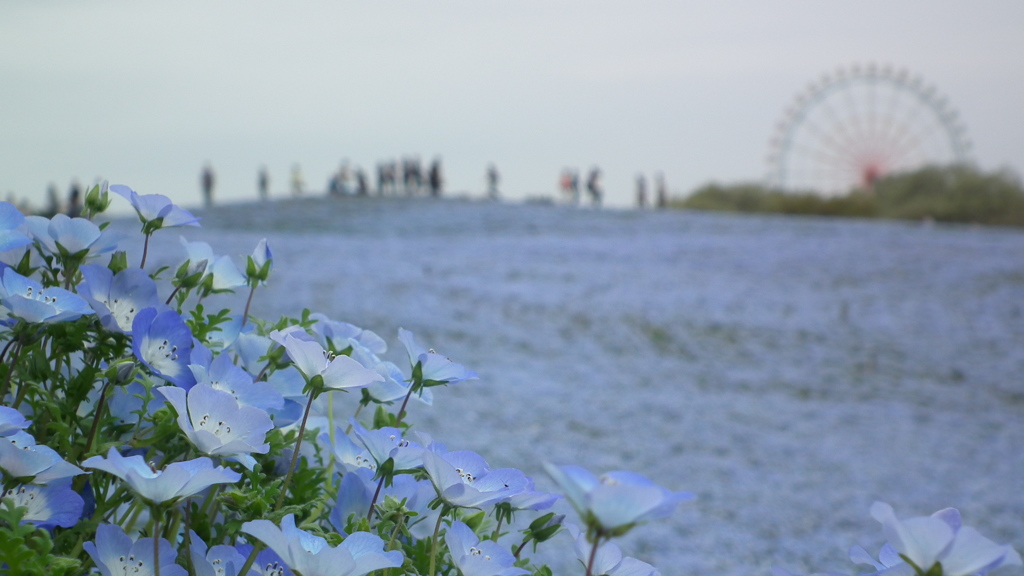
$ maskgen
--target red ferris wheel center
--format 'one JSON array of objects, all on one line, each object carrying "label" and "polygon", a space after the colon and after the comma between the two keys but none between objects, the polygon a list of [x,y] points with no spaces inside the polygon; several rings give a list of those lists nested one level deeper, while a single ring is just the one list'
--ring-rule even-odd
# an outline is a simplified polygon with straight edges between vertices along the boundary
[{"label": "red ferris wheel center", "polygon": [[844,194],[854,189],[870,190],[878,180],[888,174],[913,170],[929,165],[944,165],[970,162],[970,143],[958,114],[934,88],[906,71],[870,64],[866,66],[854,65],[823,76],[796,96],[777,124],[769,144],[767,185],[772,188],[787,191],[806,191],[829,195]]}]

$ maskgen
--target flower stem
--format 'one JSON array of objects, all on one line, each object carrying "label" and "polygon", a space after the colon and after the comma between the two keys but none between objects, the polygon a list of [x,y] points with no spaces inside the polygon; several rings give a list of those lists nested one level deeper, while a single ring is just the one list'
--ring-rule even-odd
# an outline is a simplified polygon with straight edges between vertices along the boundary
[{"label": "flower stem", "polygon": [[376,502],[380,494],[383,485],[385,481],[385,476],[382,474],[381,478],[377,485],[376,490],[370,504],[366,519],[367,519],[368,523],[372,518]]},{"label": "flower stem", "polygon": [[8,391],[11,379],[22,349],[22,341],[19,339],[11,356],[11,362],[10,360],[8,371],[3,384],[0,388],[0,400],[4,399]]},{"label": "flower stem", "polygon": [[160,512],[156,510],[153,510],[153,519],[154,525],[153,538],[154,550],[153,554],[154,560],[154,576],[160,576],[159,546],[161,538],[159,527]]},{"label": "flower stem", "polygon": [[248,296],[242,319],[241,325],[244,327],[247,321],[252,300],[256,289],[256,285],[253,285]]},{"label": "flower stem", "polygon": [[170,304],[176,295],[180,290],[182,286],[176,286],[168,298],[165,302],[166,305],[170,305]]},{"label": "flower stem", "polygon": [[406,395],[396,418],[396,426],[401,423],[401,422],[404,417],[408,401],[413,393],[417,387],[414,383],[410,387],[409,391]]},{"label": "flower stem", "polygon": [[140,267],[140,269],[144,269],[148,253],[148,247],[151,234],[145,234],[144,247]]},{"label": "flower stem", "polygon": [[300,427],[292,458],[283,484],[277,501],[274,508],[275,512],[280,509],[283,504],[286,492],[297,463],[304,434],[308,418],[314,398],[315,392],[311,392],[303,417]]},{"label": "flower stem", "polygon": [[602,535],[599,532],[595,537],[594,544],[592,549],[590,555],[586,571],[586,576],[591,576],[597,552],[601,542]]},{"label": "flower stem", "polygon": [[438,546],[438,540],[440,528],[444,517],[448,510],[447,505],[441,509],[433,534],[430,558],[429,571],[427,576],[434,576],[435,572],[437,548]]}]

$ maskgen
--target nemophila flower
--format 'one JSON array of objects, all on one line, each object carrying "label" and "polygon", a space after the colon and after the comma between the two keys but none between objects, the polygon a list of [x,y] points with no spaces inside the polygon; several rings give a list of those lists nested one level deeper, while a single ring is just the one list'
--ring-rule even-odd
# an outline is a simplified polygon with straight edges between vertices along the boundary
[{"label": "nemophila flower", "polygon": [[536,511],[545,510],[553,505],[561,496],[554,494],[539,492],[535,491],[535,484],[532,478],[527,477],[527,484],[523,491],[509,498],[508,502],[512,510],[531,510]]},{"label": "nemophila flower", "polygon": [[477,378],[477,374],[452,360],[431,350],[424,349],[417,344],[412,332],[399,328],[399,339],[406,348],[411,364],[414,368],[419,363],[423,381],[427,383],[451,384],[466,380]]},{"label": "nemophila flower", "polygon": [[0,406],[0,437],[6,436],[22,430],[32,422],[24,417],[18,410],[4,406]]},{"label": "nemophila flower", "polygon": [[[251,568],[248,576],[293,576],[294,574],[285,564],[278,554],[276,554],[272,549],[264,548],[257,553],[256,559]],[[235,546],[235,548],[243,557],[248,558],[253,549],[252,545],[245,544]]]},{"label": "nemophila flower", "polygon": [[135,492],[143,498],[153,503],[174,502],[194,495],[216,484],[233,484],[241,478],[240,474],[223,467],[214,467],[210,458],[202,457],[187,461],[170,463],[162,470],[156,470],[139,455],[124,457],[112,446],[105,458],[101,456],[94,456],[81,463],[83,467],[105,471],[123,480]]},{"label": "nemophila flower", "polygon": [[312,327],[317,340],[322,346],[336,350],[343,350],[351,344],[356,343],[374,354],[382,354],[386,352],[387,346],[385,341],[373,332],[348,323],[333,320],[321,313],[312,313],[309,318],[317,321]]},{"label": "nemophila flower", "polygon": [[132,347],[134,355],[156,374],[174,384],[187,388],[194,384],[194,377],[188,368],[193,342],[191,331],[178,313],[170,309],[159,311],[155,308],[146,308],[136,314],[132,327]]},{"label": "nemophila flower", "polygon": [[[84,548],[103,576],[153,576],[156,572],[154,565],[154,538],[144,538],[134,541],[118,526],[110,524],[102,524],[97,527],[95,542],[85,542]],[[160,538],[159,545],[160,576],[187,576],[188,572],[176,563],[177,552],[167,540]]]},{"label": "nemophila flower", "polygon": [[229,256],[216,256],[208,243],[200,241],[190,242],[183,238],[179,238],[187,253],[188,260],[193,264],[206,261],[206,266],[202,276],[203,280],[212,275],[212,290],[229,290],[246,285],[246,279],[238,270]]},{"label": "nemophila flower", "polygon": [[[1021,556],[1009,545],[999,545],[984,537],[974,528],[962,525],[959,512],[952,508],[941,510],[930,516],[917,517],[901,520],[896,517],[893,508],[885,503],[875,501],[870,510],[872,516],[882,524],[884,534],[893,548],[923,574],[928,572],[937,563],[941,564],[943,576],[968,576],[974,574],[983,574],[1002,565],[1022,565]],[[900,566],[896,565],[881,571],[887,574],[891,571],[898,570]]]},{"label": "nemophila flower", "polygon": [[448,547],[452,560],[463,576],[514,576],[531,573],[524,569],[513,566],[516,560],[514,555],[496,542],[492,541],[481,541],[477,535],[465,524],[459,521],[454,521],[445,534],[445,541]]},{"label": "nemophila flower", "polygon": [[127,199],[132,205],[144,225],[149,225],[153,230],[163,228],[182,226],[199,226],[198,219],[189,212],[174,205],[168,197],[158,194],[141,195],[125,185],[114,185],[109,187],[110,191],[114,192]]},{"label": "nemophila flower", "polygon": [[324,450],[325,455],[333,456],[334,463],[343,474],[358,469],[364,469],[376,471],[377,465],[374,459],[365,447],[355,442],[340,428],[336,428],[333,441],[329,432],[323,432],[317,438],[317,442]]},{"label": "nemophila flower", "polygon": [[245,565],[246,557],[236,547],[225,545],[217,545],[208,548],[205,542],[194,532],[190,532],[190,556],[194,574],[198,576],[238,576],[240,569]]},{"label": "nemophila flower", "polygon": [[52,323],[73,320],[93,312],[89,305],[83,298],[76,294],[58,287],[43,287],[40,283],[19,274],[12,268],[3,268],[0,284],[0,301],[9,311],[10,315],[30,323]]},{"label": "nemophila flower", "polygon": [[247,258],[246,273],[247,279],[251,282],[265,283],[269,275],[273,268],[273,256],[268,244],[266,238],[262,238],[258,243],[251,255]]},{"label": "nemophila flower", "polygon": [[390,459],[394,462],[392,469],[396,471],[416,469],[423,465],[422,455],[424,448],[418,444],[403,437],[402,431],[397,428],[387,427],[372,430],[368,430],[353,418],[350,422],[356,437],[367,450],[379,467],[386,461]]},{"label": "nemophila flower", "polygon": [[[875,560],[862,546],[853,546],[849,552],[850,560],[857,564],[871,565],[878,571],[873,574],[884,573],[888,576],[910,576],[914,574],[913,568],[902,559],[897,551],[887,541],[880,550],[878,560]],[[780,569],[775,576],[790,576],[788,572]]]},{"label": "nemophila flower", "polygon": [[65,527],[70,527],[75,525],[81,517],[84,509],[84,499],[72,489],[68,483],[62,483],[48,486],[20,485],[9,489],[5,492],[0,500],[10,500],[18,507],[26,507],[27,511],[21,523],[30,523],[41,528],[48,529],[56,526]]},{"label": "nemophila flower", "polygon": [[227,321],[219,324],[210,331],[207,335],[207,343],[212,347],[219,350],[223,350],[231,346],[236,340],[240,334],[243,327],[242,315],[231,315]]},{"label": "nemophila flower", "polygon": [[[351,517],[365,518],[378,484],[371,469],[367,468],[357,468],[345,473],[342,477],[334,507],[329,517],[330,523],[344,536],[347,524]],[[436,496],[435,490],[428,480],[416,480],[412,475],[400,475],[395,477],[391,485],[383,487],[376,502],[384,502],[388,496],[400,502],[405,501],[405,509],[416,513],[416,516],[410,519],[410,525],[419,522],[429,513],[428,505]],[[433,531],[433,523],[428,530]]]},{"label": "nemophila flower", "polygon": [[100,319],[102,325],[109,330],[131,331],[136,314],[146,308],[155,308],[161,305],[156,284],[148,274],[141,270],[133,268],[122,270],[115,275],[107,266],[85,265],[80,268],[84,281],[78,285],[78,293],[88,301]]},{"label": "nemophila flower", "polygon": [[240,405],[231,393],[216,390],[207,384],[197,384],[187,391],[177,386],[163,386],[156,389],[175,409],[179,426],[189,440],[203,455],[224,457],[239,462],[251,471],[256,462],[251,453],[266,454],[270,445],[265,442],[266,434],[274,427],[270,418],[263,409]]},{"label": "nemophila flower", "polygon": [[65,461],[55,450],[45,445],[37,445],[34,437],[22,430],[0,437],[0,469],[6,477],[24,479],[35,484],[44,485],[60,482],[84,473],[82,469]]},{"label": "nemophila flower", "polygon": [[279,337],[278,342],[282,345],[297,368],[310,382],[319,379],[319,386],[326,390],[342,390],[362,388],[373,382],[382,380],[381,376],[374,371],[365,368],[348,356],[335,356],[327,351],[318,342],[301,340],[290,334],[271,333],[271,338]]},{"label": "nemophila flower", "polygon": [[10,250],[31,244],[31,239],[17,229],[24,223],[25,217],[14,205],[8,202],[0,202],[0,252]]},{"label": "nemophila flower", "polygon": [[[406,378],[399,367],[388,361],[383,361],[371,350],[353,339],[347,340],[351,348],[350,357],[365,367],[374,370],[382,377],[382,381],[372,383],[366,389],[367,393],[374,399],[380,402],[392,402],[406,397],[412,384]],[[415,397],[429,406],[432,402],[432,393],[429,388],[423,388]]]},{"label": "nemophila flower", "polygon": [[363,576],[371,571],[402,566],[403,554],[398,551],[384,552],[384,541],[371,533],[359,532],[351,534],[337,547],[331,547],[325,539],[299,529],[295,526],[293,514],[288,514],[282,519],[280,528],[268,520],[256,520],[243,523],[241,531],[258,539],[279,555],[292,570],[306,576]]},{"label": "nemophila flower", "polygon": [[48,253],[56,255],[75,255],[80,253],[87,259],[111,252],[115,249],[119,239],[119,235],[109,230],[102,230],[94,223],[84,218],[71,218],[64,214],[57,214],[49,219],[38,216],[30,216],[25,219],[25,227]]},{"label": "nemophila flower", "polygon": [[590,572],[591,574],[607,576],[659,576],[660,572],[652,565],[631,557],[623,556],[620,548],[610,541],[600,545],[595,552],[583,533],[574,525],[570,523],[564,524],[574,541],[574,550],[578,558],[584,566],[587,566],[593,554],[593,561]]},{"label": "nemophila flower", "polygon": [[672,492],[657,485],[642,475],[625,471],[614,471],[597,476],[582,468],[575,466],[557,466],[546,463],[544,468],[564,492],[567,498],[591,531],[608,535],[621,534],[638,524],[651,520],[668,517],[679,502],[692,499],[693,495],[687,492]]},{"label": "nemophila flower", "polygon": [[267,362],[266,358],[269,353],[271,348],[276,343],[268,337],[260,335],[253,332],[240,332],[231,345],[231,349],[237,354],[243,368],[251,374],[257,374],[261,371]]},{"label": "nemophila flower", "polygon": [[527,478],[521,471],[514,469],[501,469],[491,470],[484,459],[476,453],[468,451],[457,451],[438,454],[431,450],[423,450],[422,455],[423,465],[440,498],[448,504],[455,507],[478,508],[500,502],[523,491],[528,484]]},{"label": "nemophila flower", "polygon": [[[124,386],[117,386],[108,399],[108,410],[111,416],[117,419],[119,425],[138,423],[140,414],[146,404],[144,398],[148,398],[148,393],[144,385],[138,381],[134,381]],[[161,398],[154,398],[150,400],[147,412],[152,413],[164,404]]]},{"label": "nemophila flower", "polygon": [[201,345],[195,345],[191,353],[191,363],[189,368],[198,384],[206,384],[217,390],[230,393],[240,404],[266,410],[283,408],[284,399],[281,393],[266,381],[255,382],[250,374],[233,363],[230,354],[222,353],[214,358],[209,349]]}]

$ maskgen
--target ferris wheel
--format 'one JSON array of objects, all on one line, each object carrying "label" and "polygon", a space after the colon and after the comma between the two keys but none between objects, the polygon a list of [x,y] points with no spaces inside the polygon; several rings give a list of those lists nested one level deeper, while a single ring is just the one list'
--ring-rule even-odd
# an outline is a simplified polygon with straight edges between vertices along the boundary
[{"label": "ferris wheel", "polygon": [[879,178],[890,173],[917,169],[926,165],[964,163],[969,161],[970,143],[958,114],[934,88],[906,71],[869,64],[865,66],[854,65],[823,76],[797,95],[778,123],[770,142],[768,156],[768,184],[770,188],[788,191],[812,191],[827,195],[844,194],[855,188],[870,190]]}]

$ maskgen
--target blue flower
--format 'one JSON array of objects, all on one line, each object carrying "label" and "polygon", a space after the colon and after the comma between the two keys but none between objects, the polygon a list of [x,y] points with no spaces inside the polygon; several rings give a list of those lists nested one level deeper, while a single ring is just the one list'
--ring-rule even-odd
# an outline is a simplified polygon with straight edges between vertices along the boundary
[{"label": "blue flower", "polygon": [[29,237],[17,230],[23,224],[25,217],[15,206],[8,202],[0,202],[0,252],[26,246],[32,242]]},{"label": "blue flower", "polygon": [[229,256],[216,256],[208,243],[200,241],[189,242],[183,236],[180,240],[186,251],[188,259],[191,265],[196,265],[207,262],[201,278],[205,279],[212,275],[212,289],[216,291],[229,290],[246,285],[246,278],[240,273]]},{"label": "blue flower", "polygon": [[32,483],[43,485],[60,482],[86,472],[76,466],[65,461],[55,450],[45,445],[37,445],[33,437],[23,430],[0,437],[0,469],[9,478],[31,478]]},{"label": "blue flower", "polygon": [[70,527],[75,525],[81,517],[84,509],[84,499],[72,489],[68,483],[47,486],[22,485],[11,488],[4,493],[2,499],[12,501],[16,507],[26,507],[27,511],[21,522],[30,523],[41,528],[48,529],[56,526],[65,527]]},{"label": "blue flower", "polygon": [[281,393],[266,381],[254,382],[252,377],[248,372],[232,363],[230,354],[222,353],[215,358],[205,346],[195,345],[192,350],[189,368],[198,384],[207,384],[216,390],[230,393],[240,404],[266,410],[280,410],[284,405],[284,399]]},{"label": "blue flower", "polygon": [[32,422],[26,419],[18,410],[4,406],[0,406],[0,437],[7,436],[24,429]]},{"label": "blue flower", "polygon": [[362,576],[375,570],[402,566],[403,554],[397,551],[385,552],[383,540],[373,534],[362,532],[352,533],[338,547],[330,547],[325,539],[299,529],[295,526],[293,513],[282,518],[280,529],[268,520],[256,520],[247,522],[242,525],[241,531],[260,540],[281,557],[292,570],[306,576]]},{"label": "blue flower", "polygon": [[156,284],[148,274],[139,269],[131,268],[123,270],[115,275],[108,267],[95,265],[85,265],[80,268],[84,281],[78,285],[78,293],[88,301],[99,317],[102,324],[106,329],[131,332],[136,313],[146,308],[154,308],[161,305]]},{"label": "blue flower", "polygon": [[653,566],[634,558],[623,556],[619,547],[610,541],[599,546],[595,553],[585,537],[574,524],[566,523],[565,525],[574,542],[574,550],[579,560],[586,566],[593,552],[594,560],[591,570],[591,574],[610,576],[660,576],[660,572]]},{"label": "blue flower", "polygon": [[[384,380],[372,383],[366,389],[367,393],[375,400],[384,403],[398,400],[407,396],[412,383],[407,381],[400,368],[391,362],[380,360],[373,351],[354,339],[349,339],[348,343],[351,347],[350,357],[365,367],[376,371]],[[415,398],[429,406],[432,402],[432,391],[428,388],[422,388]]]},{"label": "blue flower", "polygon": [[152,467],[139,455],[124,457],[112,446],[106,457],[94,456],[81,463],[83,467],[101,470],[111,474],[126,482],[130,488],[143,498],[153,503],[172,502],[190,497],[216,484],[230,484],[238,481],[242,475],[223,467],[214,468],[210,458],[203,457],[188,461],[170,463],[164,470],[159,471]]},{"label": "blue flower", "polygon": [[136,314],[132,327],[132,347],[134,355],[156,374],[177,385],[188,388],[194,384],[194,378],[189,368],[193,340],[191,332],[179,314],[169,309],[159,312],[154,308],[146,308]]},{"label": "blue flower", "polygon": [[273,269],[273,255],[265,237],[258,242],[258,243],[252,254],[247,258],[246,277],[250,283],[265,283]]},{"label": "blue flower", "polygon": [[[143,538],[134,542],[118,525],[102,524],[96,528],[95,542],[86,542],[83,547],[104,576],[120,576],[129,574],[141,576],[148,576],[156,573],[153,565],[154,555],[154,538]],[[175,563],[177,552],[167,540],[160,538],[159,543],[160,576],[187,576],[187,571]]]},{"label": "blue flower", "polygon": [[450,359],[431,350],[425,350],[417,344],[412,332],[399,328],[399,339],[406,348],[413,369],[419,364],[423,382],[430,384],[451,384],[477,378],[477,374]]},{"label": "blue flower", "polygon": [[[962,525],[959,512],[952,508],[941,510],[927,517],[916,517],[904,520],[897,519],[891,505],[875,501],[870,510],[872,516],[882,524],[884,533],[889,543],[898,553],[910,561],[917,570],[927,574],[935,563],[941,563],[943,576],[968,576],[974,574],[983,574],[1002,565],[1022,565],[1021,556],[1009,545],[999,545],[984,537],[974,528]],[[899,569],[899,565],[894,565],[881,572],[888,574]]]},{"label": "blue flower", "polygon": [[508,503],[513,510],[530,510],[537,511],[544,510],[551,507],[561,496],[554,494],[539,492],[535,491],[535,485],[533,479],[528,477],[528,482],[523,491],[509,498]]},{"label": "blue flower", "polygon": [[178,414],[177,422],[188,439],[202,454],[225,457],[239,462],[251,471],[256,462],[251,453],[266,454],[269,450],[269,444],[265,443],[266,433],[274,427],[266,411],[249,406],[241,406],[230,393],[219,391],[205,384],[196,384],[188,392],[177,386],[163,386],[156,389],[168,400]]},{"label": "blue flower", "polygon": [[385,427],[373,430],[367,430],[358,421],[351,419],[353,432],[369,453],[379,467],[388,459],[393,460],[393,471],[410,470],[421,467],[423,463],[422,455],[424,448],[418,444],[402,437],[402,430],[391,427]]},{"label": "blue flower", "polygon": [[148,225],[152,230],[163,228],[182,226],[199,226],[197,218],[187,211],[174,205],[168,197],[158,194],[140,195],[125,185],[114,185],[109,187],[110,191],[114,192],[129,200],[144,225]]},{"label": "blue flower", "polygon": [[350,345],[357,344],[375,354],[382,354],[386,352],[387,346],[385,341],[373,332],[348,323],[333,320],[321,313],[312,313],[309,318],[317,321],[312,327],[317,340],[325,349],[343,350]]},{"label": "blue flower", "polygon": [[[496,542],[492,541],[481,541],[467,525],[459,521],[454,521],[446,533],[445,538],[452,560],[463,576],[515,576],[531,573],[524,569],[513,566],[516,559],[514,555]],[[595,574],[605,574],[599,572]]]},{"label": "blue flower", "polygon": [[365,448],[357,444],[338,427],[332,444],[329,432],[324,432],[317,437],[318,443],[325,449],[330,452],[338,469],[344,473],[362,468],[376,472],[377,465],[375,460]]},{"label": "blue flower", "polygon": [[373,382],[384,379],[374,371],[365,368],[348,356],[335,356],[324,349],[319,343],[300,339],[291,334],[274,331],[270,336],[283,346],[299,371],[310,381],[320,377],[324,390],[342,390],[362,388]]},{"label": "blue flower", "polygon": [[[294,576],[294,574],[284,563],[280,556],[270,549],[265,548],[257,553],[256,559],[247,576],[251,576],[255,573],[256,576]],[[253,549],[252,545],[244,544],[235,546],[235,548],[243,557],[247,558],[251,553]],[[226,573],[224,576],[232,576]]]},{"label": "blue flower", "polygon": [[695,497],[690,493],[669,491],[657,485],[642,475],[625,471],[608,472],[599,477],[582,468],[574,466],[555,466],[546,462],[545,469],[563,491],[590,531],[606,535],[621,534],[638,524],[651,520],[668,517],[674,510],[677,503]]},{"label": "blue flower", "polygon": [[528,484],[528,479],[521,471],[514,469],[501,469],[491,470],[484,459],[474,452],[466,451],[447,452],[443,454],[438,454],[429,449],[422,452],[423,465],[440,498],[451,506],[470,508],[478,508],[505,500],[523,491]]},{"label": "blue flower", "polygon": [[19,274],[12,268],[4,268],[1,273],[3,278],[0,284],[0,301],[9,310],[11,315],[30,323],[51,323],[73,320],[93,312],[86,301],[78,295],[58,287],[43,287],[40,283]]},{"label": "blue flower", "polygon": [[245,563],[247,555],[243,555],[236,547],[225,545],[218,545],[208,548],[205,542],[194,532],[190,532],[190,555],[195,574],[202,576],[238,576],[240,570]]},{"label": "blue flower", "polygon": [[[345,473],[342,477],[334,507],[329,517],[331,523],[343,536],[350,517],[362,518],[366,516],[378,484],[371,469],[367,468],[359,468]],[[383,487],[377,501],[382,502],[387,497],[391,497],[398,501],[405,501],[405,509],[416,513],[416,517],[410,518],[410,528],[421,521],[429,513],[428,505],[436,496],[435,490],[428,480],[417,480],[409,475],[400,475],[395,477],[391,485]],[[433,531],[432,522],[428,530]]]},{"label": "blue flower", "polygon": [[102,230],[94,223],[84,218],[71,218],[64,214],[56,214],[50,219],[38,216],[28,216],[25,221],[25,226],[49,254],[59,255],[65,252],[68,256],[82,253],[86,259],[114,251],[120,236],[109,230]]}]

